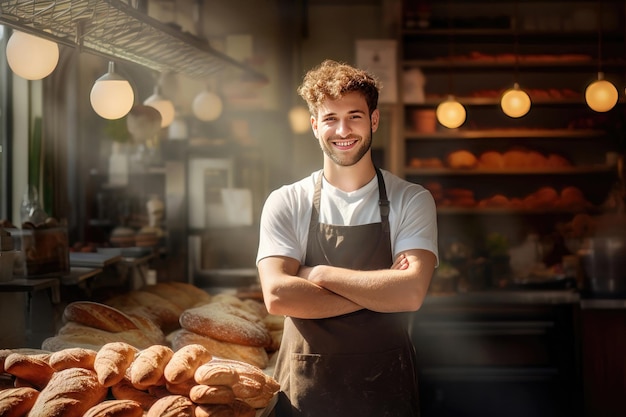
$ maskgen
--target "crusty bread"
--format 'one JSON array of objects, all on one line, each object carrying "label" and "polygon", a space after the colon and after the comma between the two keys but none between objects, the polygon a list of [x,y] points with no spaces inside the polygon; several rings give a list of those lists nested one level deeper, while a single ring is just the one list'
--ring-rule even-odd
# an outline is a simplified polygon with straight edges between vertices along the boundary
[{"label": "crusty bread", "polygon": [[97,374],[98,380],[104,387],[109,387],[121,381],[124,377],[126,371],[133,361],[138,351],[138,349],[124,342],[113,342],[104,345],[98,352],[94,362],[94,369]]},{"label": "crusty bread", "polygon": [[167,284],[175,287],[185,292],[192,298],[194,303],[193,306],[197,306],[211,302],[212,297],[208,292],[192,284],[187,283],[178,281],[168,281]]},{"label": "crusty bread", "polygon": [[143,390],[139,390],[132,385],[130,381],[126,379],[123,379],[111,387],[111,393],[115,399],[122,400],[132,400],[138,402],[144,411],[149,410],[152,405],[159,399],[152,394]]},{"label": "crusty bread", "polygon": [[143,413],[143,409],[141,408],[140,404],[135,401],[129,400],[106,400],[90,408],[82,417],[142,417]]},{"label": "crusty bread", "polygon": [[98,382],[97,374],[93,371],[81,368],[70,368],[62,371],[55,372],[47,386],[41,391],[30,412],[29,416],[64,417],[82,417],[85,412],[92,407],[105,399],[108,389]]},{"label": "crusty bread", "polygon": [[78,335],[62,336],[56,335],[47,338],[42,341],[41,349],[46,349],[55,352],[70,348],[79,347],[96,351],[101,348],[102,344],[93,342],[95,341],[84,335]]},{"label": "crusty bread", "polygon": [[265,347],[271,345],[271,338],[267,329],[263,324],[258,316],[243,309],[227,303],[210,303],[203,306],[185,310],[180,317],[180,325],[184,329],[225,342],[248,346]]},{"label": "crusty bread", "polygon": [[178,384],[190,379],[193,378],[195,371],[200,365],[211,360],[212,356],[210,352],[203,346],[198,344],[189,344],[181,346],[178,350],[176,350],[165,367],[164,371],[164,375],[167,381],[173,384]]},{"label": "crusty bread", "polygon": [[97,346],[102,346],[107,343],[118,341],[122,341],[140,349],[153,345],[158,338],[154,335],[139,329],[135,329],[118,332],[110,332],[72,322],[67,322],[57,331],[57,336],[67,336],[75,341],[87,344],[91,344]]},{"label": "crusty bread", "polygon": [[6,372],[27,382],[38,389],[43,389],[48,383],[54,373],[54,369],[46,362],[34,356],[17,353],[11,353],[5,360],[4,367]]},{"label": "crusty bread", "polygon": [[76,301],[67,305],[64,310],[63,317],[65,321],[71,321],[91,327],[110,332],[119,332],[129,330],[138,329],[137,325],[126,314],[115,308],[101,303],[86,301]]},{"label": "crusty bread", "polygon": [[192,378],[182,382],[178,383],[173,383],[166,381],[165,387],[171,394],[175,394],[180,395],[189,396],[190,391],[193,386],[197,385],[196,381]]},{"label": "crusty bread", "polygon": [[93,369],[94,362],[97,354],[97,351],[91,349],[87,349],[79,347],[69,348],[55,352],[50,355],[49,364],[55,371],[76,367],[88,369]]},{"label": "crusty bread", "polygon": [[235,395],[231,387],[224,385],[204,385],[200,384],[192,387],[189,394],[189,398],[196,404],[231,404],[235,399]]},{"label": "crusty bread", "polygon": [[10,388],[0,391],[0,416],[5,417],[21,417],[26,416],[33,406],[39,394],[39,391],[33,388],[25,387],[20,388]]},{"label": "crusty bread", "polygon": [[10,354],[14,353],[18,353],[31,356],[34,355],[44,355],[50,353],[50,351],[41,349],[27,348],[17,348],[13,349],[0,349],[0,374],[5,372],[4,365],[6,359]]},{"label": "crusty bread", "polygon": [[237,370],[230,363],[222,361],[212,360],[198,367],[198,368],[194,374],[194,379],[198,384],[211,385],[224,385],[231,386],[237,382],[239,378]]},{"label": "crusty bread", "polygon": [[195,413],[195,417],[235,417],[235,412],[231,404],[200,404],[196,406]]},{"label": "crusty bread", "polygon": [[195,299],[182,289],[164,282],[163,282],[152,285],[146,285],[141,288],[141,291],[146,291],[157,295],[172,302],[178,307],[183,310],[193,307],[195,303]]},{"label": "crusty bread", "polygon": [[246,346],[233,343],[224,342],[183,329],[176,330],[171,338],[172,347],[175,351],[189,344],[199,344],[206,348],[211,354],[214,357],[243,361],[262,368],[268,367],[269,359],[266,349],[262,347]]},{"label": "crusty bread", "polygon": [[195,407],[193,403],[188,397],[177,395],[170,395],[157,400],[148,411],[146,417],[194,417],[194,409]]},{"label": "crusty bread", "polygon": [[170,360],[174,353],[172,349],[163,345],[152,345],[138,353],[130,366],[129,370],[131,383],[137,388],[144,389],[152,385],[156,385],[163,377],[164,373],[164,369]]},{"label": "crusty bread", "polygon": [[106,304],[115,307],[122,311],[125,311],[139,307],[144,307],[154,319],[154,320],[165,333],[179,327],[178,319],[183,310],[167,299],[147,291],[135,290],[127,293],[115,296],[105,301]]}]

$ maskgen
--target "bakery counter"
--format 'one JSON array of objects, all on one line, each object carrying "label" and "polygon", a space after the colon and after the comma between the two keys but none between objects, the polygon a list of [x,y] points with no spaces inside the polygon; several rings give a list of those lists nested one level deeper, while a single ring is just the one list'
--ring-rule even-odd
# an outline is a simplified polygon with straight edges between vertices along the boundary
[{"label": "bakery counter", "polygon": [[508,305],[538,305],[545,304],[549,305],[570,304],[578,304],[581,300],[579,293],[573,290],[550,290],[546,291],[538,290],[494,290],[492,291],[478,291],[463,293],[437,294],[430,294],[425,298],[424,306],[465,305],[470,305],[474,304],[483,305],[495,305],[499,304]]}]

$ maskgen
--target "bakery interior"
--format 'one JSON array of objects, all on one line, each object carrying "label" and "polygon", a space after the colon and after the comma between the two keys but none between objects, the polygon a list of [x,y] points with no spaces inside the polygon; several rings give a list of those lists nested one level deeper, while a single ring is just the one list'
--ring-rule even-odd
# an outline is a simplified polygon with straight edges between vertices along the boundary
[{"label": "bakery interior", "polygon": [[[625,168],[626,2],[619,0],[560,1],[412,0],[159,0],[47,1],[0,1],[1,48],[0,67],[0,220],[0,349],[41,349],[43,342],[59,334],[85,302],[104,304],[124,312],[145,302],[129,295],[150,293],[153,306],[190,290],[178,316],[204,295],[256,309],[262,301],[255,266],[259,214],[265,197],[275,188],[304,177],[321,166],[321,152],[308,127],[306,110],[295,91],[304,72],[327,58],[368,66],[383,82],[380,104],[382,125],[374,136],[373,153],[377,165],[431,190],[438,207],[440,261],[423,307],[413,314],[410,333],[418,354],[423,416],[626,416],[626,210]],[[10,39],[19,32],[58,44],[58,60],[46,75],[28,79],[11,64]],[[129,82],[132,97],[98,102],[98,82]],[[158,343],[170,343],[181,322],[177,318],[160,322]],[[251,361],[269,373],[274,345],[260,363]],[[13,46],[13,56],[28,56],[27,46]],[[32,60],[20,68],[29,74]]]}]

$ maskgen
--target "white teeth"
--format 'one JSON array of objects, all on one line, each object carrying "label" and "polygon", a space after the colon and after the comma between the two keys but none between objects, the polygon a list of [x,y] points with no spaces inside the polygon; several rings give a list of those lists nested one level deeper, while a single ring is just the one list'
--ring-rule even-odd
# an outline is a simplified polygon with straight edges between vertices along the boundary
[{"label": "white teeth", "polygon": [[337,142],[337,146],[348,146],[355,142],[353,141],[348,141],[344,142]]}]

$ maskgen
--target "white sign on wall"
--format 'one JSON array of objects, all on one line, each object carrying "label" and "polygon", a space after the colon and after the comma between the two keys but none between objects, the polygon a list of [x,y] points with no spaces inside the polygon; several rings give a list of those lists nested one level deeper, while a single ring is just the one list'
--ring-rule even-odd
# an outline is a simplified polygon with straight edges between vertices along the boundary
[{"label": "white sign on wall", "polygon": [[356,40],[356,66],[369,72],[376,76],[382,85],[379,97],[379,103],[393,103],[397,102],[397,44],[396,40],[380,39],[372,40]]}]

